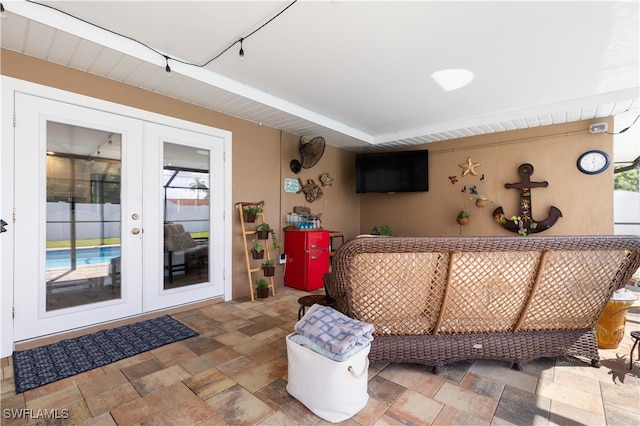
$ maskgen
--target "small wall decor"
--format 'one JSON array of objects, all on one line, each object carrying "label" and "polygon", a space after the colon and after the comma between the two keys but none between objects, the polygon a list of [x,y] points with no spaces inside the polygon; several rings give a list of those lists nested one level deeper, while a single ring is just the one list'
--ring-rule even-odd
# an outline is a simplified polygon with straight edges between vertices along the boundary
[{"label": "small wall decor", "polygon": [[561,211],[555,206],[550,207],[548,217],[538,222],[531,217],[531,188],[542,187],[548,187],[548,181],[536,182],[531,182],[530,177],[533,173],[534,169],[531,164],[526,163],[519,166],[518,173],[521,177],[521,181],[516,183],[509,183],[505,184],[505,188],[510,189],[519,189],[521,193],[520,197],[519,216],[511,216],[508,220],[504,213],[502,207],[496,208],[493,213],[495,220],[506,229],[524,236],[530,233],[536,233],[544,231],[553,226],[562,215]]},{"label": "small wall decor", "polygon": [[331,186],[334,180],[335,179],[330,177],[328,172],[320,175],[319,179],[321,183],[324,188]]},{"label": "small wall decor", "polygon": [[457,218],[456,219],[458,223],[462,226],[467,224],[469,221],[471,215],[470,211],[467,210],[463,208],[461,208],[458,212]]},{"label": "small wall decor", "polygon": [[284,191],[290,193],[296,193],[299,191],[300,187],[299,182],[297,179],[285,178],[284,181]]},{"label": "small wall decor", "polygon": [[300,185],[300,189],[295,193],[299,193],[301,192],[305,194],[305,198],[308,202],[312,202],[322,197],[323,193],[322,189],[319,185],[315,183],[313,179],[307,179],[307,183],[304,185],[302,181],[299,177],[298,180]]},{"label": "small wall decor", "polygon": [[466,163],[459,164],[459,168],[460,166],[463,170],[462,175],[464,177],[468,175],[469,174],[475,175],[476,177],[477,173],[475,169],[481,165],[480,163],[473,163],[470,156],[468,158]]},{"label": "small wall decor", "polygon": [[495,203],[495,201],[489,197],[482,195],[478,194],[476,197],[472,197],[470,198],[475,199],[475,205],[478,207],[482,208],[486,207],[489,203]]}]

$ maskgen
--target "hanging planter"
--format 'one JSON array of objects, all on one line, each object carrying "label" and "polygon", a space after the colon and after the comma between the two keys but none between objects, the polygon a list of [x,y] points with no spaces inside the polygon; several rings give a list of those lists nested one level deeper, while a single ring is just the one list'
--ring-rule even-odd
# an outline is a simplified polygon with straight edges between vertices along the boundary
[{"label": "hanging planter", "polygon": [[457,221],[461,226],[465,225],[469,222],[470,216],[471,215],[469,211],[464,209],[460,209],[458,213],[457,220]]},{"label": "hanging planter", "polygon": [[269,267],[263,268],[263,272],[265,277],[273,277],[275,274],[275,266],[273,266]]},{"label": "hanging planter", "polygon": [[261,201],[257,203],[243,203],[243,219],[245,223],[254,223],[258,214],[263,212],[264,205],[264,201]]},{"label": "hanging planter", "polygon": [[259,243],[256,239],[252,240],[251,250],[253,259],[262,259],[264,256],[264,249],[263,245]]},{"label": "hanging planter", "polygon": [[267,277],[271,277],[275,275],[275,268],[273,260],[268,260],[261,264],[264,276]]},{"label": "hanging planter", "polygon": [[492,199],[486,196],[482,195],[478,195],[475,199],[475,205],[480,208],[484,208],[485,207],[490,203],[494,203],[496,202]]},{"label": "hanging planter", "polygon": [[267,240],[269,236],[269,235],[272,231],[268,223],[263,223],[256,227],[256,235],[258,239],[263,240]]},{"label": "hanging planter", "polygon": [[269,294],[269,285],[266,279],[257,279],[253,281],[256,286],[256,290],[257,296],[259,298],[267,298]]}]

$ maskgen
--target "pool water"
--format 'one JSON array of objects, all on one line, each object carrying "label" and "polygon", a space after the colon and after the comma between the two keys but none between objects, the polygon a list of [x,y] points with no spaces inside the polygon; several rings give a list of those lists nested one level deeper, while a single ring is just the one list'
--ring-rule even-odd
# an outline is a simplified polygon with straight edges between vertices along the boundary
[{"label": "pool water", "polygon": [[[76,249],[76,266],[91,265],[109,263],[113,258],[120,257],[120,246],[99,246],[97,247],[84,247]],[[71,267],[71,249],[62,249],[60,250],[48,250],[46,254],[46,269]]]}]

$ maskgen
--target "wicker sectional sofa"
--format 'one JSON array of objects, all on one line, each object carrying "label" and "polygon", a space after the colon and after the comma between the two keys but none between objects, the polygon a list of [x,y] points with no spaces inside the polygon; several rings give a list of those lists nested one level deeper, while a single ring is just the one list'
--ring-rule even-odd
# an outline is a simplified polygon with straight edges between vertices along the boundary
[{"label": "wicker sectional sofa", "polygon": [[335,307],[346,315],[374,325],[376,330],[369,357],[371,361],[420,363],[437,368],[456,361],[476,359],[509,360],[517,370],[524,363],[537,358],[567,355],[588,358],[595,367],[600,366],[594,327],[614,291],[623,287],[640,265],[640,236],[532,237],[476,237],[441,238],[358,237],[343,244],[334,257],[332,271],[326,278],[327,291],[336,301]]}]

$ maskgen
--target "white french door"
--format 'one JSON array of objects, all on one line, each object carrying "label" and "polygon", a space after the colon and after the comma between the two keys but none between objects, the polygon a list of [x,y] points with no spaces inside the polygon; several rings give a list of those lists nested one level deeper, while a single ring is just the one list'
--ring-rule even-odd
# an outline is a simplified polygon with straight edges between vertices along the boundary
[{"label": "white french door", "polygon": [[222,264],[224,246],[223,217],[223,141],[218,137],[157,124],[145,123],[144,152],[144,207],[146,222],[151,223],[152,229],[145,228],[144,242],[145,246],[144,256],[145,272],[150,274],[152,285],[146,285],[143,299],[144,311],[151,311],[220,295],[224,293]]},{"label": "white french door", "polygon": [[[223,295],[223,266],[215,263],[215,259],[223,259],[223,141],[214,136],[152,123],[107,112],[16,92],[15,166],[14,342],[78,328],[204,299]],[[179,236],[167,233],[168,227],[185,231]]]}]

